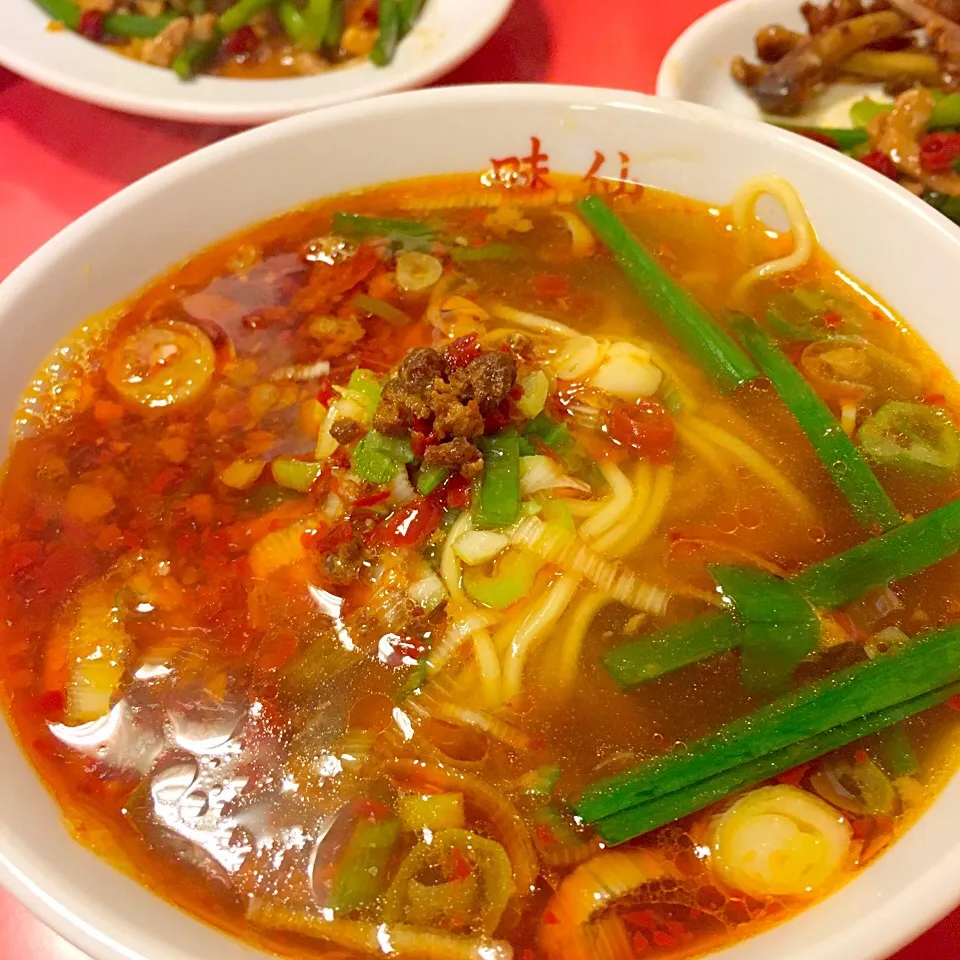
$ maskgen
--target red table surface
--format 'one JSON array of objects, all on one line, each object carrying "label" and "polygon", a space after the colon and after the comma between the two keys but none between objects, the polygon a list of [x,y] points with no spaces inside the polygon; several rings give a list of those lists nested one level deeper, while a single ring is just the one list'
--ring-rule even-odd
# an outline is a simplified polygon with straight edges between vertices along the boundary
[{"label": "red table surface", "polygon": [[[124,115],[71,100],[38,87],[0,68],[0,279],[65,225],[121,188],[158,167],[232,132],[221,127],[174,124]],[[653,91],[658,65],[673,40],[691,21],[717,4],[712,0],[519,0],[501,31],[476,55],[443,82],[542,81]],[[0,960],[85,960],[84,956],[45,927],[5,892],[0,891]],[[895,960],[952,960],[960,957],[960,910],[896,956]]]}]

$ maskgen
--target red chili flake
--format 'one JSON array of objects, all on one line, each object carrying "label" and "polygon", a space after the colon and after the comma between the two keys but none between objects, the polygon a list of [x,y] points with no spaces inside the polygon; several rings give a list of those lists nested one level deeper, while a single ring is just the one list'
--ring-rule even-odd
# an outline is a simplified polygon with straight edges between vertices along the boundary
[{"label": "red chili flake", "polygon": [[922,397],[922,402],[927,405],[936,406],[943,406],[946,402],[946,398],[943,394],[937,393],[932,393]]},{"label": "red chili flake", "polygon": [[392,815],[390,808],[380,801],[368,798],[362,798],[356,801],[354,808],[357,817],[363,819],[368,819],[376,821],[385,819]]},{"label": "red chili flake", "polygon": [[463,854],[459,848],[455,846],[451,852],[452,868],[452,873],[451,880],[456,881],[463,880],[469,877],[473,871],[473,866]]},{"label": "red chili flake", "polygon": [[509,422],[509,414],[500,407],[484,418],[484,429],[485,433],[490,434],[496,433],[503,429]]},{"label": "red chili flake", "polygon": [[851,826],[855,839],[862,840],[866,838],[871,833],[871,822],[865,818],[852,819]]},{"label": "red chili flake", "polygon": [[656,927],[658,922],[652,911],[648,910],[639,910],[626,914],[623,918],[626,923],[644,929],[652,930]]},{"label": "red chili flake", "polygon": [[471,497],[471,483],[458,472],[449,476],[429,497],[441,506],[445,505],[455,509],[462,509],[469,504]]},{"label": "red chili flake", "polygon": [[550,830],[547,826],[541,825],[536,827],[535,832],[535,837],[540,844],[546,846],[551,846],[556,844],[557,840],[552,830]]},{"label": "red chili flake", "polygon": [[64,709],[66,703],[66,699],[62,690],[49,690],[42,693],[35,698],[33,702],[33,709],[39,716],[46,717],[61,713]]},{"label": "red chili flake", "polygon": [[635,954],[641,954],[647,951],[651,946],[649,939],[640,932],[636,932],[633,936],[631,942],[633,950]]},{"label": "red chili flake", "polygon": [[42,545],[35,541],[15,543],[6,553],[0,562],[0,576],[5,578],[20,572],[29,567],[39,559],[42,554]]},{"label": "red chili flake", "polygon": [[535,956],[532,950],[528,948],[524,948],[521,954],[520,960],[535,960]]},{"label": "red chili flake", "polygon": [[954,695],[947,700],[947,704],[949,708],[955,711],[960,712],[960,695]]},{"label": "red chili flake", "polygon": [[827,311],[823,316],[824,326],[829,330],[834,331],[842,327],[843,319],[841,315],[834,311]]},{"label": "red chili flake", "polygon": [[868,762],[869,758],[867,751],[862,749],[859,749],[855,752],[854,757],[856,763],[861,764]]},{"label": "red chili flake", "polygon": [[265,645],[257,661],[260,669],[267,671],[279,670],[292,658],[297,651],[298,644],[296,638],[291,634],[283,633]]},{"label": "red chili flake", "polygon": [[898,180],[898,171],[892,160],[884,153],[880,151],[873,151],[860,158],[860,162],[889,179]]},{"label": "red chili flake", "polygon": [[839,149],[839,144],[835,139],[814,129],[801,127],[792,127],[791,131],[813,141],[834,149]]},{"label": "red chili flake", "polygon": [[[520,384],[516,384],[510,392],[509,397],[512,400],[517,401],[523,397],[523,389]],[[505,352],[509,353],[511,352],[508,347]]]},{"label": "red chili flake", "polygon": [[447,346],[444,352],[445,357],[449,364],[456,368],[461,368],[466,366],[474,359],[481,355],[482,351],[479,345],[477,334],[473,333],[457,339]]},{"label": "red chili flake", "polygon": [[337,547],[350,542],[353,540],[353,531],[350,521],[342,521],[334,526],[323,538],[317,546],[323,552],[331,551]]},{"label": "red chili flake", "polygon": [[658,946],[666,948],[674,948],[677,944],[677,939],[673,936],[665,931],[661,930],[655,930],[653,933],[653,942]]},{"label": "red chili flake", "polygon": [[566,296],[569,292],[570,283],[569,278],[563,275],[542,274],[533,278],[531,285],[538,296],[544,299],[557,299]]},{"label": "red chili flake", "polygon": [[140,548],[143,543],[143,539],[141,535],[131,530],[128,530],[123,532],[123,540],[126,547],[130,550],[135,550]]},{"label": "red chili flake", "polygon": [[145,487],[145,493],[149,495],[162,495],[168,486],[176,480],[179,475],[179,471],[174,468],[167,468],[155,476]]},{"label": "red chili flake", "polygon": [[329,377],[325,377],[321,382],[316,397],[317,402],[328,408],[332,401],[337,395],[332,382]]},{"label": "red chili flake", "polygon": [[252,53],[259,44],[259,40],[253,28],[247,25],[227,36],[223,42],[223,51],[230,56],[243,56]]},{"label": "red chili flake", "polygon": [[676,920],[668,920],[664,925],[668,933],[674,937],[681,943],[689,937],[689,933],[682,923]]},{"label": "red chili flake", "polygon": [[931,174],[942,174],[952,172],[954,163],[960,158],[960,134],[954,133],[938,133],[929,133],[921,142],[920,149],[920,164],[924,171]]},{"label": "red chili flake", "polygon": [[426,436],[422,433],[418,431],[414,431],[411,435],[411,449],[414,456],[418,458],[422,458],[427,448]]},{"label": "red chili flake", "polygon": [[87,10],[82,13],[80,18],[77,30],[79,34],[92,41],[97,42],[103,39],[105,20],[103,12],[98,10]]},{"label": "red chili flake", "polygon": [[364,507],[373,505],[381,502],[387,499],[390,495],[390,490],[383,490],[357,499],[353,502],[355,507]]},{"label": "red chili flake", "polygon": [[810,763],[805,763],[797,766],[779,775],[775,778],[778,783],[793,786],[798,786],[810,768]]},{"label": "red chili flake", "polygon": [[543,915],[542,919],[544,924],[551,925],[555,925],[559,923],[559,919],[554,912],[550,910],[546,910]]}]

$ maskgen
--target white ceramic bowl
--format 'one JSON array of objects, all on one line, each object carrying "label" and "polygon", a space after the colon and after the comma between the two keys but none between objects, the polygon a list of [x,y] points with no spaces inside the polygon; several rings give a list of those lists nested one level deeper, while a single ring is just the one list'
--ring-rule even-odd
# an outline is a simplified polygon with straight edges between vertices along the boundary
[{"label": "white ceramic bowl", "polygon": [[[800,12],[800,0],[728,0],[693,23],[675,41],[662,62],[658,73],[656,91],[659,96],[702,104],[742,116],[761,119],[762,113],[756,104],[730,76],[730,61],[739,54],[756,61],[754,39],[757,29],[769,24],[780,24],[806,33],[806,23]],[[819,96],[801,122],[823,126],[850,127],[849,106],[865,95],[888,99],[876,84],[843,84],[831,86]]]},{"label": "white ceramic bowl", "polygon": [[[5,432],[22,390],[50,349],[86,317],[129,295],[171,264],[233,231],[317,197],[400,178],[485,169],[493,157],[523,156],[537,135],[554,171],[585,173],[599,150],[608,157],[629,153],[636,180],[722,204],[746,177],[777,172],[796,184],[824,245],[853,275],[880,293],[921,332],[955,370],[960,372],[960,341],[954,333],[956,306],[951,277],[960,265],[960,235],[944,218],[902,189],[864,167],[790,134],[691,105],[596,89],[503,85],[442,89],[391,97],[300,116],[223,141],[145,178],[70,226],[0,284],[0,424]],[[0,880],[56,930],[99,960],[248,960],[256,954],[159,900],[70,840],[55,806],[4,726],[0,738]],[[960,797],[958,777],[907,836],[839,893],[786,924],[721,954],[729,960],[881,960],[960,902],[960,837],[955,814]]]},{"label": "white ceramic bowl", "polygon": [[393,63],[381,69],[366,60],[316,77],[264,80],[244,80],[202,76],[185,84],[173,72],[126,58],[66,30],[49,31],[49,17],[31,0],[2,0],[2,28],[0,32],[0,64],[38,83],[72,97],[135,114],[185,121],[243,125],[260,123],[318,108],[426,85],[454,68],[482,46],[504,19],[514,0],[428,0],[417,26],[401,44]]}]

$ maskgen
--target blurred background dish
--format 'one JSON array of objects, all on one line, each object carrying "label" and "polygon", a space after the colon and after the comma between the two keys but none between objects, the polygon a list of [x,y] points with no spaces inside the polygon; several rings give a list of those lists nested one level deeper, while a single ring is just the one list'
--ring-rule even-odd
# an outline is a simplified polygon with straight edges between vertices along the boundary
[{"label": "blurred background dish", "polygon": [[[131,113],[184,121],[251,125],[316,108],[424,85],[452,69],[479,48],[497,30],[513,0],[428,0],[414,26],[398,44],[390,62],[380,67],[361,54],[345,66],[312,76],[246,79],[240,57],[223,58],[231,76],[198,76],[186,83],[172,68],[181,49],[203,50],[203,42],[198,35],[191,49],[178,44],[176,54],[168,58],[153,37],[126,37],[129,53],[135,45],[154,44],[156,65],[126,56],[115,55],[73,30],[52,27],[50,15],[32,0],[9,0],[0,45],[0,64],[36,82],[76,98]],[[184,76],[201,64],[181,56],[179,65]],[[233,36],[247,25],[235,17],[237,30],[226,32]],[[289,72],[295,72],[294,53],[289,53]],[[63,5],[43,0],[47,11]],[[312,64],[322,72],[324,63],[315,57]],[[217,25],[204,24],[204,36]],[[96,33],[88,17],[89,34]]]}]

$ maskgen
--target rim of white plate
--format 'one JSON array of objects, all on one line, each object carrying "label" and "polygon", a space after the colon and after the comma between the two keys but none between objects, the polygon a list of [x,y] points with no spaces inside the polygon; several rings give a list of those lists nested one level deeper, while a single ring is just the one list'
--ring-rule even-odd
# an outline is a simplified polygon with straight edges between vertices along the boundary
[{"label": "rim of white plate", "polygon": [[421,19],[400,45],[393,63],[379,69],[366,60],[313,77],[249,80],[202,76],[186,83],[170,70],[145,64],[107,50],[67,30],[51,30],[49,17],[31,0],[4,0],[3,29],[0,33],[0,65],[43,86],[76,99],[133,114],[186,122],[252,125],[324,107],[423,86],[443,76],[471,56],[496,32],[511,8],[514,0],[427,0]]}]

